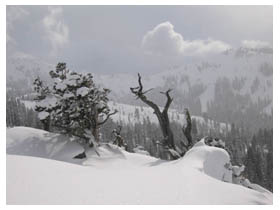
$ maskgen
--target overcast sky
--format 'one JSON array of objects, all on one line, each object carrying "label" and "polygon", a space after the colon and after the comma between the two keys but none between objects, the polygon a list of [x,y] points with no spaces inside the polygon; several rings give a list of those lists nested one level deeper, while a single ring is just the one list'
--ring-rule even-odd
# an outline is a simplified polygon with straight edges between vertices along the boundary
[{"label": "overcast sky", "polygon": [[63,60],[78,70],[102,73],[127,72],[145,72],[158,71],[172,64],[179,63],[184,60],[202,59],[222,52],[227,49],[245,46],[256,48],[266,46],[272,46],[273,39],[272,34],[272,6],[7,6],[7,57],[16,54],[24,54],[38,57],[51,63],[56,63]]}]

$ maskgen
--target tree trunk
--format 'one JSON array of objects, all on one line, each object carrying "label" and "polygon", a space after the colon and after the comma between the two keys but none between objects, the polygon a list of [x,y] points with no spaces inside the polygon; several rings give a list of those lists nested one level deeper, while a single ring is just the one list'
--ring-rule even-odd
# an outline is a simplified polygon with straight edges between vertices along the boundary
[{"label": "tree trunk", "polygon": [[45,131],[50,131],[50,120],[48,119],[45,119],[43,122],[42,120],[43,128]]},{"label": "tree trunk", "polygon": [[170,89],[165,92],[161,92],[161,93],[166,95],[167,99],[165,106],[163,110],[164,111],[160,111],[159,107],[153,102],[147,99],[148,98],[144,95],[150,90],[143,92],[143,87],[141,81],[141,77],[139,73],[138,75],[138,82],[139,86],[135,88],[130,88],[132,93],[133,93],[139,98],[146,104],[151,107],[154,111],[154,114],[157,116],[160,126],[164,139],[163,140],[163,146],[167,146],[168,148],[176,150],[175,149],[174,138],[172,130],[171,130],[169,121],[168,112],[169,107],[173,100],[168,93],[172,90]]},{"label": "tree trunk", "polygon": [[[99,134],[98,130],[99,132],[98,126],[99,128],[98,123],[98,112],[96,108],[94,111],[92,125],[92,134],[96,143],[99,144]],[[93,147],[93,143],[92,145],[89,146],[92,147]]]},{"label": "tree trunk", "polygon": [[[92,127],[92,134],[96,143],[99,144],[100,139],[99,138],[99,131],[98,127],[94,127],[93,129]],[[90,143],[90,147],[93,147],[93,143],[91,141]]]}]

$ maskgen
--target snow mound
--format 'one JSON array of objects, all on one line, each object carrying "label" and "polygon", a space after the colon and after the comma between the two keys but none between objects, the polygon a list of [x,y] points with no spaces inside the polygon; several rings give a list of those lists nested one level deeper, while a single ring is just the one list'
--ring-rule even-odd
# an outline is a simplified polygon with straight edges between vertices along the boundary
[{"label": "snow mound", "polygon": [[232,182],[232,172],[226,168],[225,169],[225,164],[230,163],[230,158],[228,153],[223,149],[215,147],[211,147],[207,145],[204,143],[204,139],[202,139],[194,145],[194,147],[186,153],[184,157],[180,160],[180,164],[183,164],[189,167],[191,167],[197,169],[202,172],[203,172],[208,175],[219,180],[228,182]]},{"label": "snow mound", "polygon": [[[106,143],[107,144],[101,144],[98,148],[86,150],[86,156],[87,156],[86,160],[81,163],[84,165],[89,166],[93,166],[97,168],[101,168],[127,169],[129,170],[133,168],[138,168],[142,166],[146,166],[150,164],[150,163],[159,160],[155,158],[150,156],[146,158],[146,154],[139,154],[126,152],[124,149],[119,147],[115,145]],[[120,167],[120,162],[122,166],[121,168]]]},{"label": "snow mound", "polygon": [[87,158],[73,164],[55,160],[74,161],[73,156],[84,151],[76,142],[67,141],[67,137],[32,128],[21,127],[7,128],[7,204],[272,204],[272,194],[265,190],[261,192],[231,183],[227,169],[223,166],[230,161],[227,152],[222,149],[205,145],[203,140],[199,142],[180,159],[175,161],[163,161],[147,155],[127,152],[113,144],[102,144],[97,149],[86,149]]},{"label": "snow mound", "polygon": [[140,145],[137,145],[134,149],[133,147],[133,152],[136,153],[146,155],[150,156],[149,155],[151,154],[147,151],[146,151],[144,147]]},{"label": "snow mound", "polygon": [[69,162],[76,163],[80,161],[72,158],[76,155],[84,151],[83,149],[78,143],[69,141],[69,137],[63,135],[52,133],[38,129],[26,127],[15,127],[13,128],[7,128],[6,135],[6,150],[7,154],[21,155],[38,157],[52,159]]},{"label": "snow mound", "polygon": [[[130,168],[123,165],[123,161],[115,160],[115,167],[109,168],[101,168],[89,166],[84,166],[46,159],[25,156],[7,155],[7,204],[115,204],[272,204],[272,197],[264,193],[260,193],[238,185],[231,184],[214,179],[199,171],[191,168],[183,168],[178,164],[167,163],[151,166]],[[142,160],[149,157],[141,154]],[[134,153],[132,157],[126,156],[133,161]],[[148,159],[145,162],[155,162]]]}]

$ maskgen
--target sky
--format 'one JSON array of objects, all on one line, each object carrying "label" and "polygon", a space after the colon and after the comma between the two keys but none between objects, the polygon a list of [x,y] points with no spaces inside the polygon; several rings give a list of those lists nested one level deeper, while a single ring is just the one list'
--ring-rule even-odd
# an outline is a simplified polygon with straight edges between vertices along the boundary
[{"label": "sky", "polygon": [[65,62],[76,70],[98,73],[152,72],[164,70],[169,66],[192,60],[203,59],[216,55],[228,49],[243,47],[257,48],[264,47],[269,47],[273,45],[272,33],[273,29],[272,6],[7,6],[6,29],[7,58],[14,56],[32,56],[53,64],[60,62]]}]

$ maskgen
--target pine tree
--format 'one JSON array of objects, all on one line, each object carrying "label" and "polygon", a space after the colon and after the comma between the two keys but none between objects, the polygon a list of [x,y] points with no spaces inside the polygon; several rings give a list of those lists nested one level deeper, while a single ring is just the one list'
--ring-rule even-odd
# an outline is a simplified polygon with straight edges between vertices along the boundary
[{"label": "pine tree", "polygon": [[77,137],[79,141],[84,145],[88,145],[92,147],[94,142],[99,143],[100,136],[99,131],[100,127],[108,120],[110,116],[116,113],[116,109],[113,113],[108,106],[108,95],[110,91],[109,89],[101,88],[97,87],[93,81],[93,77],[90,73],[86,74],[81,74],[68,70],[65,63],[58,63],[55,71],[50,71],[50,75],[54,83],[48,86],[44,86],[43,82],[38,77],[34,83],[34,90],[36,91],[37,95],[36,99],[37,103],[35,110],[39,112],[39,118],[48,130],[50,125],[58,131],[62,133]]}]

